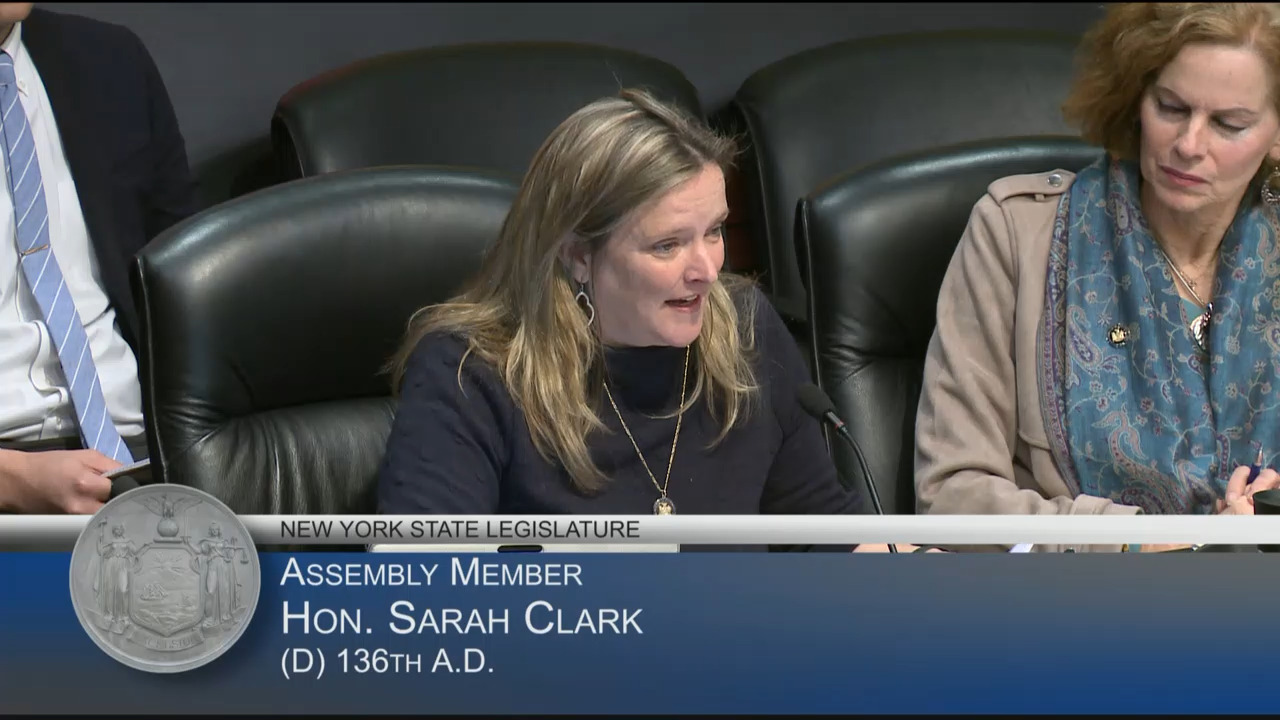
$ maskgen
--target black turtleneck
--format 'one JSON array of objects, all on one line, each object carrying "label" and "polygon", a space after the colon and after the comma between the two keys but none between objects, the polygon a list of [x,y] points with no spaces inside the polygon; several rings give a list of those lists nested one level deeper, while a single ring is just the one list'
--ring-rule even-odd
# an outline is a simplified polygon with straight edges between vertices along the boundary
[{"label": "black turtleneck", "polygon": [[[465,346],[460,338],[436,333],[423,339],[411,357],[404,380],[399,406],[379,476],[379,510],[389,514],[650,514],[659,493],[603,392],[595,405],[609,432],[589,439],[593,459],[610,480],[606,489],[592,496],[574,490],[564,469],[543,460],[533,445],[527,424],[495,371],[473,355],[464,364],[460,391],[457,368]],[[796,400],[796,389],[809,378],[799,350],[775,311],[758,290],[752,290],[758,308],[756,373],[762,392],[749,417],[716,446],[708,447],[719,429],[701,400],[685,413],[667,492],[681,514],[832,514],[861,512],[859,498],[841,486],[817,421],[806,414]],[[660,486],[665,479],[676,419],[653,417],[672,411],[678,404],[685,349],[669,347],[607,349],[605,365],[613,398]],[[689,389],[693,387],[696,364],[691,358]]]}]

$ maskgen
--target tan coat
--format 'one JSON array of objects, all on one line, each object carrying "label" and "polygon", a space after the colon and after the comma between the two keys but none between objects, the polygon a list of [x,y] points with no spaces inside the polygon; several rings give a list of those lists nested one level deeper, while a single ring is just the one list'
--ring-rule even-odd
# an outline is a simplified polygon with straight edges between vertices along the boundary
[{"label": "tan coat", "polygon": [[[1060,196],[1070,188],[1074,173],[1059,171],[1007,177],[992,183],[975,208],[947,272],[939,297],[937,327],[928,351],[917,421],[916,476],[917,512],[955,514],[1137,514],[1140,509],[1091,496],[1073,496],[1061,476],[1050,451],[1039,400],[1037,365],[1052,228]],[[1078,551],[1119,550],[1118,546],[1073,546]],[[1044,546],[1041,551],[1064,550],[1063,546]]]}]

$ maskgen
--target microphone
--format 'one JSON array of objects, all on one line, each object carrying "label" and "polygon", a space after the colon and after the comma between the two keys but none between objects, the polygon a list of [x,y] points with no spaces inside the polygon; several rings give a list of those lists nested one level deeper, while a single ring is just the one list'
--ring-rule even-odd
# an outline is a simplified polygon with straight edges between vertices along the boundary
[{"label": "microphone", "polygon": [[[860,447],[849,433],[845,424],[836,413],[834,402],[823,390],[814,384],[808,383],[801,386],[798,391],[798,399],[803,409],[809,414],[820,421],[830,424],[852,449],[877,516],[884,514],[869,468]],[[895,545],[889,542],[888,546],[891,553],[897,553]]]}]

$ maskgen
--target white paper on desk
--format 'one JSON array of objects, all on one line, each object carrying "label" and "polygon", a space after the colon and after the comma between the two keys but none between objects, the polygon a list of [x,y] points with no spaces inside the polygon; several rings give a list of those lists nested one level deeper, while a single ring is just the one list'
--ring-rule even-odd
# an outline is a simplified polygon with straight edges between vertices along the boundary
[{"label": "white paper on desk", "polygon": [[1029,553],[1034,545],[1033,543],[1024,543],[1020,544],[1016,544],[1013,548],[1009,550],[1009,553]]}]

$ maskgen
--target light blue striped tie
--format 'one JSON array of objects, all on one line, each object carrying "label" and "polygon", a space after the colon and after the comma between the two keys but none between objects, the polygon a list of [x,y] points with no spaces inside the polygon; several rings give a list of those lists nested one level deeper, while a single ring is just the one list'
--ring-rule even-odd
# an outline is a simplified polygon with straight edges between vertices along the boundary
[{"label": "light blue striped tie", "polygon": [[132,463],[132,457],[109,414],[85,331],[49,243],[48,216],[40,169],[34,142],[16,84],[13,59],[0,50],[0,107],[2,111],[3,138],[7,156],[7,171],[15,215],[17,244],[24,274],[43,315],[68,381],[84,445],[122,463]]}]

